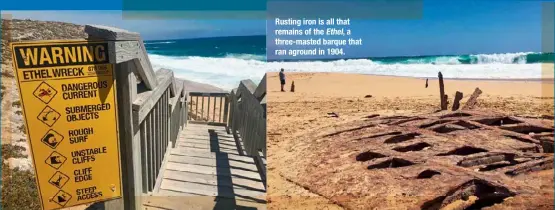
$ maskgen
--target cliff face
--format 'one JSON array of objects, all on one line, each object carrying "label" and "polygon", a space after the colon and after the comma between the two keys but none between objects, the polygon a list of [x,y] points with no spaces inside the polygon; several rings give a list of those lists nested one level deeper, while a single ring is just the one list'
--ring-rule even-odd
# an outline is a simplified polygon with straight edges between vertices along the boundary
[{"label": "cliff face", "polygon": [[27,158],[9,158],[3,161],[7,163],[10,168],[20,167],[20,169],[27,170],[31,169],[32,160],[28,154],[28,143],[27,143],[23,116],[20,103],[19,92],[15,81],[12,63],[12,56],[9,44],[11,42],[46,40],[67,40],[84,39],[88,36],[84,32],[84,26],[60,22],[25,20],[6,20],[2,19],[2,27],[1,76],[2,91],[1,95],[2,111],[1,119],[2,131],[2,145],[11,144],[12,148],[18,148],[21,152],[23,156],[27,156]]}]

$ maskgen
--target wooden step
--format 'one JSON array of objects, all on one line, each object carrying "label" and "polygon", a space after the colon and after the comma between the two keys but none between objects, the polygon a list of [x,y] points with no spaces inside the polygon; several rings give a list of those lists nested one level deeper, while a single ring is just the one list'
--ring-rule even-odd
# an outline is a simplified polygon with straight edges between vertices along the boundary
[{"label": "wooden step", "polygon": [[211,175],[224,176],[236,176],[250,179],[259,181],[261,179],[259,173],[245,170],[230,168],[218,168],[210,166],[205,166],[189,164],[169,162],[167,162],[166,166],[166,170],[171,170],[187,172],[203,174]]}]

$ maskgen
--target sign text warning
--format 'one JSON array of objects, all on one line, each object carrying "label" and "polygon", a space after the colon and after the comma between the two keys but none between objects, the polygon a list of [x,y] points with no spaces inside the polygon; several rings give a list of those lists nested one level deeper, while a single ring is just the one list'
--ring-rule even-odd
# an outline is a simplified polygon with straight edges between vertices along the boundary
[{"label": "sign text warning", "polygon": [[120,153],[119,153],[116,90],[113,65],[108,62],[108,44],[104,42],[72,41],[48,41],[29,43],[12,43],[14,62],[29,141],[34,163],[43,209],[59,209],[89,203],[107,200],[121,197]]}]

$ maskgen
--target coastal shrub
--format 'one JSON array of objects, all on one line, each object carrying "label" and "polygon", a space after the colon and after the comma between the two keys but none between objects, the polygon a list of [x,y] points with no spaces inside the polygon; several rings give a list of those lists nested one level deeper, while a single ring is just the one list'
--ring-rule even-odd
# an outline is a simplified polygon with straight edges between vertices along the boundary
[{"label": "coastal shrub", "polygon": [[1,74],[2,76],[10,78],[14,78],[15,77],[11,72],[7,71],[2,71]]},{"label": "coastal shrub", "polygon": [[17,107],[21,107],[21,103],[18,99],[17,101],[12,102],[12,106]]},{"label": "coastal shrub", "polygon": [[28,156],[26,156],[21,154],[22,151],[25,151],[25,148],[21,146],[8,144],[3,144],[1,150],[1,155],[3,160],[5,160],[11,158],[24,158]]},{"label": "coastal shrub", "polygon": [[34,175],[30,171],[26,171],[17,169],[10,169],[8,165],[3,161],[9,158],[25,158],[26,156],[20,153],[26,149],[20,146],[8,144],[4,144],[1,149],[2,163],[2,187],[1,191],[2,199],[1,209],[6,210],[28,209],[32,210],[36,209],[40,209],[39,197]]},{"label": "coastal shrub", "polygon": [[27,209],[31,210],[40,209],[39,197],[34,175],[30,171],[26,171],[17,169],[9,169],[8,165],[3,163],[2,166],[2,202],[1,206],[3,210],[10,210]]},{"label": "coastal shrub", "polygon": [[26,129],[25,125],[21,125],[19,127],[18,125],[18,129],[23,133],[26,133]]}]

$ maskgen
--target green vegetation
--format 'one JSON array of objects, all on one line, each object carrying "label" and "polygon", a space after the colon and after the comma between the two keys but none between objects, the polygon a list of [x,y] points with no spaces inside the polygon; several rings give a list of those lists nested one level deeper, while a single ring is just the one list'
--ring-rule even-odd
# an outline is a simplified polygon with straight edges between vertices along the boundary
[{"label": "green vegetation", "polygon": [[3,210],[9,210],[28,209],[32,210],[36,209],[40,209],[40,204],[39,197],[34,175],[29,171],[25,171],[17,169],[9,169],[9,165],[2,163],[2,202],[1,206]]},{"label": "green vegetation", "polygon": [[21,125],[19,127],[18,125],[18,129],[23,133],[26,133],[26,129],[25,125]]},{"label": "green vegetation", "polygon": [[12,78],[16,77],[10,72],[6,71],[2,71],[1,74],[1,75],[7,77]]},{"label": "green vegetation", "polygon": [[3,146],[2,144],[1,153],[2,159],[5,160],[9,158],[24,158],[28,156],[26,156],[21,154],[22,151],[25,151],[25,148],[20,146],[8,144],[4,144]]},{"label": "green vegetation", "polygon": [[[8,165],[2,162],[2,187],[1,191],[2,199],[1,209],[6,210],[28,209],[32,210],[36,209],[40,209],[40,204],[39,197],[34,175],[29,171],[25,171],[17,169],[10,169]],[[24,158],[25,156],[20,153],[26,149],[24,147],[6,144],[7,145],[2,145],[1,153],[3,162],[9,158]]]},{"label": "green vegetation", "polygon": [[21,107],[21,103],[18,99],[17,101],[12,102],[12,106],[17,107]]}]

